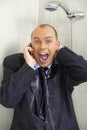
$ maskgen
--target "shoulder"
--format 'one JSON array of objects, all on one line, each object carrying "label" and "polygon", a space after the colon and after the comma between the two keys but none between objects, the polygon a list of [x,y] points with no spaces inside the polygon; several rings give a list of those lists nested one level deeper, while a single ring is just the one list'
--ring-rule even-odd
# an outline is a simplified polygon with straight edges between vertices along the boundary
[{"label": "shoulder", "polygon": [[9,55],[5,57],[3,62],[3,66],[9,66],[7,65],[14,66],[22,66],[25,62],[24,58],[23,53],[18,53],[10,55]]}]

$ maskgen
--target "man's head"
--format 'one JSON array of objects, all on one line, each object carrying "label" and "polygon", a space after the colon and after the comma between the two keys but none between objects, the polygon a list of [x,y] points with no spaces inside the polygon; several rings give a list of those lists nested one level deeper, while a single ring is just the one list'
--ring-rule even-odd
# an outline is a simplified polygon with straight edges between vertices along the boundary
[{"label": "man's head", "polygon": [[42,24],[40,25],[34,29],[34,30],[31,35],[31,39],[33,51],[33,54],[37,62],[40,66],[45,67],[52,63],[54,57],[56,53],[59,49],[60,48],[60,44],[58,40],[58,37],[57,32],[54,27],[50,26],[52,25],[44,24]]}]

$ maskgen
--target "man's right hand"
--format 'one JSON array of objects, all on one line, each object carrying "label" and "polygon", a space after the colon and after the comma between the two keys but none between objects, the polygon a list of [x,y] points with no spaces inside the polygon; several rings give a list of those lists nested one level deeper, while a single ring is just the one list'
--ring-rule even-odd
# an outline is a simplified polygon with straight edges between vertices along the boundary
[{"label": "man's right hand", "polygon": [[36,61],[33,55],[33,49],[30,45],[29,43],[24,49],[23,51],[24,57],[24,58],[26,62],[29,66],[34,67],[36,63]]}]

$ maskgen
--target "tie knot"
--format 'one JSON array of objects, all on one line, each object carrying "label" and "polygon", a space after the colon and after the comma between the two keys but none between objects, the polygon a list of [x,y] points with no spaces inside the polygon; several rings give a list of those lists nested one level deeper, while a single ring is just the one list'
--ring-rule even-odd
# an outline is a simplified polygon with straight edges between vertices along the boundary
[{"label": "tie knot", "polygon": [[48,70],[48,67],[40,67],[37,69],[45,71]]},{"label": "tie knot", "polygon": [[41,74],[47,76],[47,73],[48,67],[39,67],[38,69],[40,73]]},{"label": "tie knot", "polygon": [[43,67],[43,70],[46,71],[48,70],[48,67]]}]

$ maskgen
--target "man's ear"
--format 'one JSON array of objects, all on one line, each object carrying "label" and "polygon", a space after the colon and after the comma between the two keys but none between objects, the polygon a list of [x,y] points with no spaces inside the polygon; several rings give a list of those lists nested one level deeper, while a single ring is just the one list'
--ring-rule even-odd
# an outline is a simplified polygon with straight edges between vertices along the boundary
[{"label": "man's ear", "polygon": [[57,50],[58,52],[61,48],[61,46],[60,41],[57,41]]}]

